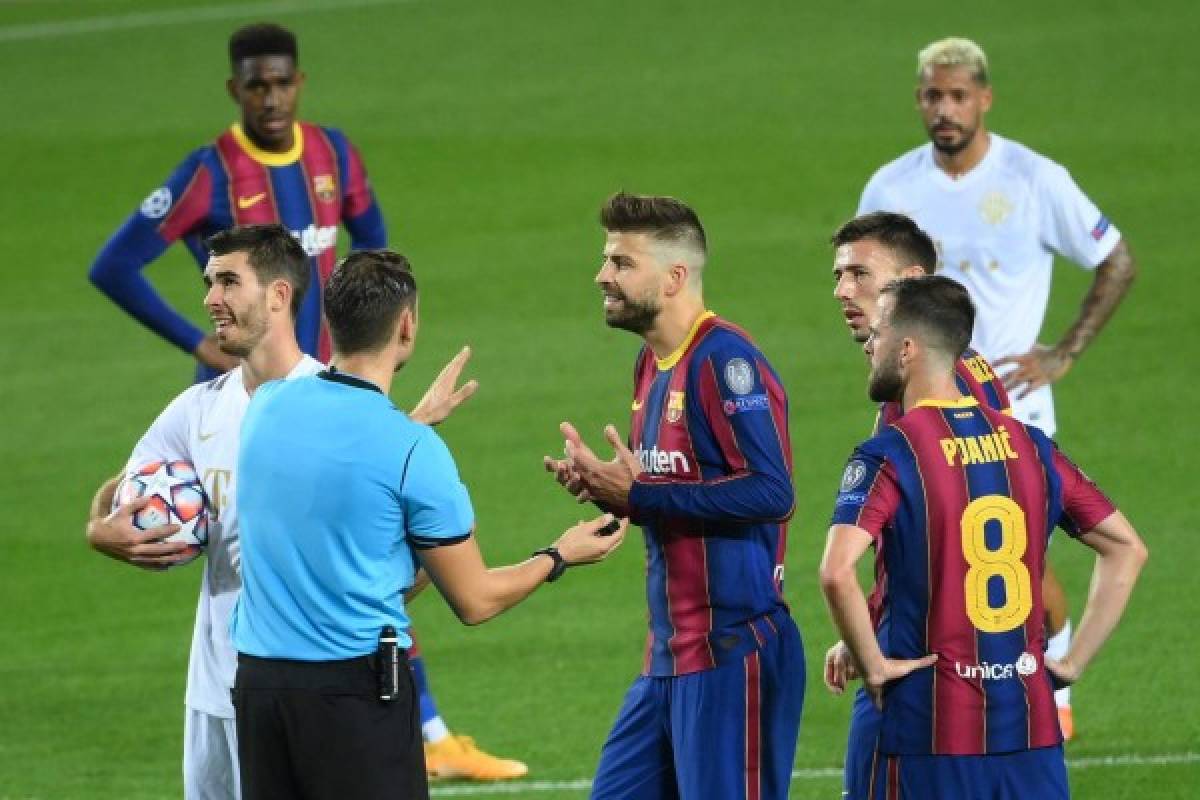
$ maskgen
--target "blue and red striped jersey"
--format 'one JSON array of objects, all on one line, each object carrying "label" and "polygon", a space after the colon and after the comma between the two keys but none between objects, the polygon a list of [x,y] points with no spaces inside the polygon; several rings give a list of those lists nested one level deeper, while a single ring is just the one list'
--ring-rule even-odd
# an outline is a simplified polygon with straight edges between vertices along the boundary
[{"label": "blue and red striped jersey", "polygon": [[630,445],[643,465],[630,494],[631,518],[643,528],[647,554],[647,591],[650,627],[644,669],[646,675],[673,676],[709,669],[750,652],[776,633],[778,620],[788,613],[781,593],[787,525],[794,509],[787,398],[777,374],[743,331],[707,311],[697,322],[680,348],[664,361],[644,347],[636,365]]},{"label": "blue and red striped jersey", "polygon": [[[1006,390],[1002,382],[994,372],[989,362],[981,355],[968,347],[956,365],[955,376],[959,391],[965,396],[976,398],[981,404],[1005,413],[1011,413],[1011,404]],[[881,403],[876,423],[876,432],[899,419],[904,414],[902,405],[897,401]]]},{"label": "blue and red striped jersey", "polygon": [[204,333],[163,301],[140,272],[177,240],[182,240],[202,269],[207,260],[203,238],[235,225],[279,223],[290,229],[312,258],[312,282],[297,319],[297,334],[302,350],[326,362],[330,356],[330,341],[322,321],[320,290],[336,263],[339,225],[345,225],[355,249],[386,246],[385,224],[357,150],[339,130],[301,122],[296,124],[294,148],[285,154],[260,150],[235,123],[212,143],[191,153],[159,188],[155,189],[106,244],[89,272],[92,281],[132,316],[187,352],[193,352]]},{"label": "blue and red striped jersey", "polygon": [[889,754],[993,754],[1056,745],[1061,737],[1050,679],[1043,662],[1045,643],[1042,580],[1049,537],[1057,525],[1073,536],[1089,531],[1116,510],[1108,499],[1039,431],[970,398],[949,404],[922,403],[855,450],[844,472],[832,523],[857,526],[875,538],[876,558],[885,560],[889,586],[876,630],[880,647],[889,658],[912,658],[935,652],[939,658],[935,667],[917,671],[889,687],[885,692],[880,750]]},{"label": "blue and red striped jersey", "polygon": [[[1011,415],[1011,407],[1007,391],[987,360],[969,347],[956,364],[955,377],[959,391],[965,396],[975,398],[981,405]],[[875,584],[867,601],[873,623],[878,621],[887,587],[886,564],[883,559],[875,559]],[[880,405],[876,420],[875,434],[902,417],[904,413],[902,403],[891,401]]]}]

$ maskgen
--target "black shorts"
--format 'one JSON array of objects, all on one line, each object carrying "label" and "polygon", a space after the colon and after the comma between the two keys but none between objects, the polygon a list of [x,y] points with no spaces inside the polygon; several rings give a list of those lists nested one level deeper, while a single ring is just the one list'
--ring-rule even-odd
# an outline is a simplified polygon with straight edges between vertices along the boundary
[{"label": "black shorts", "polygon": [[400,689],[396,701],[379,701],[373,656],[333,662],[307,662],[257,658],[241,654],[234,691],[242,800],[426,800],[428,793],[417,696],[407,664],[402,664]]}]

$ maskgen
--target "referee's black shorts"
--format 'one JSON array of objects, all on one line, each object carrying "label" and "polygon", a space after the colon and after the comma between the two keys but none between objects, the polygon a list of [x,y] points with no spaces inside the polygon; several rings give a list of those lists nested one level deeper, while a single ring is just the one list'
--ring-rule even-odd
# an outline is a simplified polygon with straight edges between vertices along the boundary
[{"label": "referee's black shorts", "polygon": [[400,690],[394,702],[380,701],[372,657],[330,662],[307,662],[257,658],[241,654],[232,698],[235,706],[242,800],[425,800],[428,796],[417,695],[407,663],[402,664]]}]

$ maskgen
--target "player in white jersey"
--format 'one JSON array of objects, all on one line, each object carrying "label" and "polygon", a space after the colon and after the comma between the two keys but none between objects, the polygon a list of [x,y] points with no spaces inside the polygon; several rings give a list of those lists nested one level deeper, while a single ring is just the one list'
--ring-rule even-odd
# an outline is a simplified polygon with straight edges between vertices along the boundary
[{"label": "player in white jersey", "polygon": [[[917,101],[930,141],[877,170],[863,191],[857,213],[885,210],[907,214],[935,239],[939,252],[939,273],[966,285],[978,311],[972,345],[1002,373],[1015,416],[1053,436],[1057,427],[1050,384],[1062,378],[1112,315],[1134,279],[1137,267],[1122,234],[1081,190],[1064,167],[1020,144],[988,131],[984,120],[993,100],[985,54],[976,43],[952,37],[935,42],[919,52]],[[1054,346],[1037,343],[1047,307],[1055,253],[1095,273],[1076,320]],[[1062,658],[1071,634],[1065,598],[1056,580],[1046,599],[1051,657]],[[1065,734],[1070,738],[1073,726],[1067,689],[1057,695]]]},{"label": "player in white jersey", "polygon": [[[204,276],[209,288],[204,301],[222,351],[240,358],[239,367],[211,381],[188,388],[170,403],[136,445],[125,470],[159,459],[185,459],[195,465],[218,516],[211,528],[189,660],[184,741],[184,795],[190,800],[240,798],[234,716],[230,695],[236,669],[236,653],[229,640],[228,622],[241,587],[236,484],[240,425],[252,392],[263,382],[317,373],[324,365],[301,352],[294,333],[295,311],[308,286],[309,264],[304,251],[284,227],[271,225],[233,228],[207,240],[211,255]],[[109,514],[113,493],[123,472],[100,487],[93,501],[87,533],[91,546],[109,556],[147,569],[164,569],[185,559],[184,544],[163,542],[178,526],[140,531],[131,524],[131,516],[145,501],[134,501]],[[410,417],[430,425],[441,421],[477,387],[473,380],[455,391],[455,385],[469,354],[465,349],[445,368]]]}]

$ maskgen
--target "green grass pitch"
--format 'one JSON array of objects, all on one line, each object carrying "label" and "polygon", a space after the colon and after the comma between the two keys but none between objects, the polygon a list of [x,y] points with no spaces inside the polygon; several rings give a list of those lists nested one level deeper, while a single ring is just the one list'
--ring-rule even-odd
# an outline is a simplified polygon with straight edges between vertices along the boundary
[{"label": "green grass pitch", "polygon": [[[786,592],[807,640],[809,683],[792,797],[836,797],[849,700],[830,697],[819,683],[820,656],[834,637],[814,579],[833,491],[847,452],[872,424],[861,361],[832,302],[827,233],[853,211],[863,182],[878,165],[923,140],[912,102],[914,52],[931,39],[956,32],[978,38],[991,56],[997,97],[990,126],[1064,163],[1129,238],[1143,271],[1126,305],[1057,391],[1063,444],[1116,499],[1148,540],[1152,558],[1124,624],[1074,693],[1079,737],[1067,749],[1079,798],[1193,798],[1200,790],[1195,571],[1197,296],[1194,196],[1200,172],[1200,72],[1194,63],[1198,8],[1187,0],[1080,4],[787,3],[416,0],[409,2],[154,3],[144,0],[23,1],[0,4],[3,289],[0,293],[0,515],[0,798],[158,798],[178,796],[185,666],[200,567],[147,575],[99,557],[83,546],[83,519],[93,488],[120,466],[136,438],[191,375],[188,359],[135,325],[85,282],[86,267],[107,236],[189,150],[209,140],[235,117],[223,90],[225,37],[240,22],[275,17],[298,31],[308,80],[302,116],[344,128],[363,151],[397,246],[410,255],[421,280],[423,323],[419,352],[394,393],[408,405],[457,346],[472,343],[479,396],[443,429],[476,500],[481,545],[494,564],[522,558],[582,515],[541,471],[540,457],[561,447],[556,423],[569,418],[594,440],[605,422],[625,424],[635,338],[604,328],[593,280],[602,244],[595,209],[616,188],[680,195],[697,207],[711,234],[710,306],[751,330],[790,388],[799,509],[791,529]],[[586,780],[624,690],[638,668],[644,633],[641,541],[634,535],[608,565],[570,575],[494,623],[467,630],[430,594],[414,606],[439,704],[450,726],[531,765],[531,781]],[[200,319],[201,284],[192,262],[177,248],[149,272],[172,301]],[[1058,270],[1047,331],[1052,338],[1071,320],[1089,277],[1065,263]],[[1087,588],[1090,554],[1064,540],[1052,552],[1078,612]],[[582,797],[581,790],[521,790],[537,798]],[[77,33],[72,22],[97,17],[106,30]]]}]

